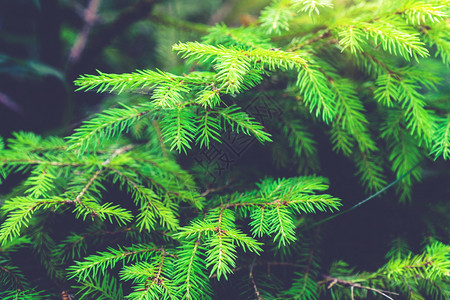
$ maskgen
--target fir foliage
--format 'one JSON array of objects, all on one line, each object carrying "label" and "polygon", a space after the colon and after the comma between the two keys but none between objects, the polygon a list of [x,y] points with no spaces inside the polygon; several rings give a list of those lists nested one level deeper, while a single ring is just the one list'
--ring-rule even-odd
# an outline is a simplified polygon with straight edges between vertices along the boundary
[{"label": "fir foliage", "polygon": [[409,252],[403,252],[401,248],[394,248],[390,250],[388,257],[390,257],[389,261],[375,272],[357,272],[346,263],[342,261],[337,262],[331,266],[330,275],[323,281],[319,283],[323,286],[327,285],[327,289],[334,290],[332,293],[334,299],[338,299],[375,296],[377,294],[389,299],[393,299],[400,294],[410,299],[446,299],[449,295],[448,285],[449,259],[449,251],[448,246],[438,242],[433,242],[427,245],[422,253],[415,255]]},{"label": "fir foliage", "polygon": [[[60,287],[44,291],[32,285],[26,276],[14,263],[14,252],[33,249],[48,277],[82,299],[213,299],[227,282],[245,282],[242,294],[254,298],[323,299],[392,298],[397,295],[409,299],[449,299],[450,247],[427,234],[428,242],[421,253],[414,255],[399,239],[386,256],[388,262],[373,272],[358,271],[337,258],[328,269],[320,260],[321,232],[303,229],[317,225],[315,216],[336,213],[343,205],[339,198],[325,193],[331,187],[327,178],[311,173],[326,174],[320,167],[320,147],[329,147],[337,157],[351,160],[357,177],[368,193],[387,189],[388,179],[395,180],[397,201],[404,202],[413,198],[414,186],[423,176],[421,163],[427,159],[447,161],[450,157],[450,120],[448,106],[440,104],[442,81],[437,74],[447,72],[450,59],[448,2],[410,0],[388,1],[274,0],[260,12],[258,20],[248,26],[234,28],[223,24],[212,26],[196,41],[177,41],[172,48],[185,65],[170,72],[156,69],[114,74],[97,71],[96,75],[81,75],[74,83],[79,91],[139,96],[123,104],[115,104],[85,121],[67,138],[43,137],[32,133],[16,132],[6,141],[0,137],[0,183],[20,173],[23,179],[1,202],[0,249],[0,294],[3,299],[45,299],[61,292]],[[222,176],[218,186],[211,186],[210,172],[199,172],[191,163],[197,152],[217,149],[220,144],[229,142],[230,136],[256,142],[258,146],[270,149],[271,159],[290,172],[281,176],[243,169],[237,178]],[[260,96],[266,91],[282,113],[266,120],[252,112],[249,99],[255,92]],[[268,276],[280,275],[279,268],[292,275],[289,282],[280,283]],[[72,225],[57,232],[52,223],[62,220]],[[255,270],[262,267],[267,269],[267,276]],[[425,70],[432,65],[439,71]]]}]

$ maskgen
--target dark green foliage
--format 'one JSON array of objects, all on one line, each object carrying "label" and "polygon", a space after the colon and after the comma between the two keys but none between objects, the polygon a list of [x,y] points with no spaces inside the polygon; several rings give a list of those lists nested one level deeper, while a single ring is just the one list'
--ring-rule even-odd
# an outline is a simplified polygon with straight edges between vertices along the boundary
[{"label": "dark green foliage", "polygon": [[[332,263],[321,259],[323,237],[314,215],[335,214],[343,205],[340,199],[325,193],[330,187],[329,179],[315,174],[326,174],[330,163],[319,150],[334,152],[330,159],[348,159],[365,192],[379,192],[395,179],[397,202],[412,202],[415,184],[424,177],[423,162],[442,164],[450,158],[450,118],[442,75],[449,71],[449,1],[351,1],[275,0],[260,11],[260,18],[247,26],[233,27],[222,24],[209,27],[168,19],[164,23],[200,31],[204,36],[194,41],[175,41],[172,50],[184,61],[170,72],[156,69],[114,75],[98,71],[96,75],[83,75],[74,81],[78,91],[109,92],[129,99],[123,104],[113,104],[85,122],[66,138],[44,137],[31,133],[18,132],[6,141],[0,137],[0,178],[2,182],[18,174],[24,179],[1,200],[0,251],[0,294],[3,299],[46,299],[63,291],[68,291],[81,299],[213,299],[229,284],[239,283],[239,287],[228,293],[256,299],[378,299],[398,296],[407,299],[449,299],[450,249],[435,232],[436,225],[446,220],[431,220],[422,252],[414,255],[400,238],[386,256],[388,262],[372,272],[363,272],[332,256]],[[35,286],[14,262],[19,252],[32,249],[45,273],[57,287]],[[255,146],[248,156],[242,151],[242,169],[227,175],[218,161],[229,157],[222,149],[230,148],[231,141]],[[279,112],[269,106],[266,118],[252,99],[256,93],[256,102],[266,95]],[[216,171],[209,171],[198,158],[198,153],[207,154]],[[269,149],[261,155],[264,161],[250,167],[251,155],[259,155],[256,149]]]}]

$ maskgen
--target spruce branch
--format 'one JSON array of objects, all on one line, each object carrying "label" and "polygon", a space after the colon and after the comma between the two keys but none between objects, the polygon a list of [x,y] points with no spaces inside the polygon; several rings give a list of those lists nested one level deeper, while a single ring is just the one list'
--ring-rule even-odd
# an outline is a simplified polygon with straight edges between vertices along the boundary
[{"label": "spruce branch", "polygon": [[363,46],[366,45],[365,36],[364,31],[359,28],[355,28],[355,27],[351,25],[345,28],[338,28],[339,43],[343,46],[341,52],[344,52],[349,47],[351,54],[355,55],[361,52],[365,52]]},{"label": "spruce branch", "polygon": [[172,87],[186,85],[204,85],[202,79],[194,76],[180,76],[158,70],[154,71],[150,70],[139,70],[133,73],[117,74],[108,74],[97,70],[98,75],[83,75],[73,82],[78,87],[77,91],[82,90],[86,91],[95,90],[98,92],[116,92],[120,94],[124,91],[131,91],[137,89],[153,89],[157,87]]},{"label": "spruce branch", "polygon": [[450,27],[449,22],[443,22],[433,25],[432,27],[422,26],[421,29],[424,34],[424,40],[431,46],[435,46],[437,49],[435,56],[440,56],[443,63],[445,65],[448,67],[450,62],[450,40],[448,36],[448,32]]},{"label": "spruce branch", "polygon": [[274,34],[279,35],[285,31],[289,31],[289,22],[294,18],[294,12],[291,7],[287,5],[287,1],[280,0],[276,1],[272,1],[271,5],[265,7],[261,12],[259,19],[261,29],[265,31],[265,33],[269,35]]},{"label": "spruce branch", "polygon": [[424,43],[419,39],[419,34],[410,30],[398,23],[396,24],[396,19],[387,19],[383,20],[379,20],[375,23],[364,23],[362,27],[365,32],[371,37],[376,46],[379,42],[384,50],[394,55],[399,55],[409,61],[412,56],[417,62],[419,57],[425,57],[429,56],[428,50],[424,47]]},{"label": "spruce branch", "polygon": [[232,48],[227,48],[223,46],[216,46],[208,45],[196,42],[190,42],[186,43],[180,43],[173,46],[173,50],[177,51],[184,58],[190,58],[203,63],[212,60],[214,62],[223,63],[219,70],[225,70],[225,66],[231,65],[221,58],[238,60],[246,64],[248,68],[250,64],[271,70],[279,69],[284,70],[294,69],[298,70],[307,66],[306,60],[297,54],[275,49],[266,49],[258,48],[247,50]]},{"label": "spruce branch", "polygon": [[370,135],[367,127],[368,123],[367,119],[364,114],[365,110],[363,104],[359,99],[351,82],[344,79],[330,82],[336,94],[336,104],[339,105],[337,109],[340,113],[335,117],[337,117],[341,126],[352,135],[358,144],[359,150],[362,152],[368,152],[377,151],[378,149]]},{"label": "spruce branch", "polygon": [[[281,128],[284,135],[289,141],[289,145],[293,150],[296,156],[302,160],[307,168],[313,170],[317,170],[319,162],[317,155],[317,143],[313,137],[310,131],[311,128],[301,121],[293,116],[289,117],[282,117],[283,122]],[[300,167],[304,167],[301,164]]]},{"label": "spruce branch", "polygon": [[154,107],[148,104],[144,104],[136,107],[129,107],[124,105],[120,108],[114,108],[107,110],[90,120],[85,122],[82,126],[75,130],[75,133],[66,139],[70,145],[68,150],[76,149],[80,155],[89,150],[95,152],[100,145],[104,144],[106,140],[117,136],[121,133],[127,132],[134,123],[142,117],[151,112]]},{"label": "spruce branch", "polygon": [[221,131],[220,120],[216,118],[207,110],[199,121],[198,134],[196,138],[196,143],[200,144],[200,147],[203,148],[204,147],[209,148],[211,139],[221,143],[219,131]]},{"label": "spruce branch", "polygon": [[75,278],[79,280],[84,280],[89,277],[103,276],[108,268],[114,268],[118,262],[123,261],[129,262],[134,260],[152,257],[157,252],[165,251],[164,249],[152,247],[152,245],[137,245],[129,247],[107,248],[108,252],[98,252],[97,255],[93,255],[86,257],[84,261],[77,261],[75,265],[68,268],[69,278]]},{"label": "spruce branch", "polygon": [[435,123],[432,113],[425,108],[425,100],[423,95],[418,92],[419,86],[416,78],[399,78],[392,74],[384,74],[377,80],[378,88],[374,93],[377,100],[389,106],[393,106],[394,101],[400,104],[405,111],[404,117],[408,128],[412,135],[416,136],[427,146],[430,144],[434,129]]},{"label": "spruce branch", "polygon": [[383,172],[384,170],[382,166],[378,162],[377,157],[370,154],[370,153],[358,152],[355,155],[355,159],[357,169],[357,173],[360,177],[361,182],[366,186],[369,191],[378,191],[385,187],[387,183]]},{"label": "spruce branch", "polygon": [[160,299],[174,299],[175,288],[172,284],[171,280],[166,276],[172,275],[165,271],[169,264],[170,255],[163,250],[153,263],[142,262],[129,266],[124,267],[121,272],[121,279],[126,280],[133,280],[134,283],[138,283],[135,287],[135,291],[126,297],[133,299],[140,299],[150,297],[153,299],[159,298]]},{"label": "spruce branch", "polygon": [[[124,105],[110,107],[84,123],[68,138],[44,138],[35,134],[19,132],[6,141],[0,137],[0,177],[15,184],[18,175],[21,180],[8,195],[2,195],[2,223],[0,227],[0,299],[47,299],[51,296],[39,291],[44,278],[24,278],[14,258],[31,247],[38,255],[46,277],[55,280],[55,290],[67,290],[69,280],[79,282],[71,288],[82,298],[109,299],[212,299],[226,281],[244,283],[247,294],[257,298],[274,297],[311,300],[329,296],[338,299],[410,297],[420,299],[448,299],[449,246],[434,240],[442,229],[435,230],[434,223],[426,233],[429,243],[420,254],[415,254],[399,241],[386,255],[387,263],[370,272],[358,271],[342,261],[334,262],[321,283],[318,275],[321,269],[318,230],[311,239],[309,229],[355,209],[396,185],[401,201],[416,197],[412,190],[423,174],[419,165],[426,156],[448,160],[450,123],[446,98],[444,69],[450,60],[448,32],[448,2],[412,0],[348,3],[336,2],[333,11],[331,0],[275,0],[260,12],[260,18],[248,26],[232,27],[223,24],[208,26],[182,20],[195,18],[188,4],[173,3],[177,18],[157,12],[149,13],[156,1],[140,0],[106,27],[107,36],[93,43],[107,44],[116,25],[124,24],[124,28],[146,15],[149,22],[203,34],[199,41],[177,42],[172,49],[188,62],[171,72],[160,70],[138,70],[130,73],[83,75],[74,82],[79,90],[112,93],[111,101],[125,101]],[[300,176],[296,173],[312,171],[327,174],[329,165],[324,157],[330,150],[353,162],[357,176],[367,190],[378,191],[344,211],[309,224],[313,214],[331,214],[342,208],[341,200],[326,193],[329,187],[327,178],[313,176]],[[268,142],[276,169],[271,162],[250,167],[250,160],[226,176],[221,164],[229,149],[237,152],[223,134],[233,132],[249,141]],[[271,267],[290,268],[286,282],[278,282]],[[193,171],[192,158],[200,165],[220,169],[215,174]],[[437,205],[431,222],[438,222],[444,208]],[[386,165],[397,178],[386,186]],[[77,222],[68,227],[65,218],[74,213]],[[232,8],[232,1],[224,4],[226,12]],[[295,177],[269,178],[267,174]],[[271,115],[268,119],[261,113],[262,108]],[[127,93],[140,94],[128,100]],[[250,157],[259,149],[248,149]],[[235,2],[236,11],[245,6]],[[223,147],[210,147],[223,141]],[[249,184],[262,177],[254,187]],[[40,286],[31,288],[30,281]],[[440,60],[429,56],[434,53]]]},{"label": "spruce branch", "polygon": [[32,175],[27,178],[26,184],[30,186],[30,188],[26,192],[30,197],[35,198],[49,198],[50,196],[49,192],[53,189],[55,179],[56,179],[55,173],[55,168],[51,168],[45,164],[41,164],[32,170]]},{"label": "spruce branch", "polygon": [[293,297],[299,300],[304,300],[309,299],[313,300],[318,299],[318,290],[317,281],[319,264],[318,261],[318,249],[320,226],[314,231],[314,235],[312,238],[312,242],[304,238],[301,244],[302,250],[300,253],[301,259],[299,262],[302,266],[298,272],[295,272],[296,279],[294,279],[291,288],[283,292],[281,296],[288,297]]},{"label": "spruce branch", "polygon": [[291,0],[292,6],[300,11],[305,12],[307,12],[310,17],[314,13],[315,13],[319,15],[319,7],[329,7],[329,8],[333,7],[331,0]]},{"label": "spruce branch", "polygon": [[399,295],[400,294],[394,292],[367,287],[360,284],[345,280],[328,276],[324,276],[325,280],[318,283],[321,284],[328,284],[327,287],[329,289],[333,287],[336,284],[350,287],[351,291],[351,299],[354,300],[353,292],[355,288],[364,289],[372,291],[376,293],[380,294],[386,298],[391,300],[395,300],[387,294],[395,295]]},{"label": "spruce branch", "polygon": [[311,114],[315,115],[317,117],[321,116],[322,120],[326,123],[330,123],[336,114],[335,96],[328,87],[328,80],[323,73],[316,68],[311,66],[300,70],[297,79],[297,85],[300,90],[300,94],[308,107]]},{"label": "spruce branch", "polygon": [[0,231],[0,244],[5,245],[11,239],[20,235],[21,229],[29,223],[32,215],[39,209],[48,209],[52,207],[56,208],[65,203],[66,201],[60,198],[40,199],[34,199],[30,197],[16,197],[5,202],[2,207],[3,210],[8,212],[7,219],[1,224]]},{"label": "spruce branch", "polygon": [[197,239],[182,244],[177,250],[177,258],[175,265],[177,270],[180,270],[175,275],[173,279],[175,285],[179,287],[179,289],[176,295],[184,299],[197,299],[203,296],[209,299],[209,296],[212,292],[211,288],[209,284],[209,280],[206,274],[207,269],[204,254],[205,248],[201,244],[201,234],[199,234]]},{"label": "spruce branch", "polygon": [[344,262],[341,261],[334,263],[330,270],[330,275],[325,275],[325,280],[318,284],[328,283],[328,289],[335,289],[334,293],[343,297],[347,296],[349,293],[338,287],[353,287],[349,294],[353,295],[356,291],[355,288],[360,288],[372,291],[381,294],[385,297],[390,297],[386,294],[400,295],[396,292],[414,297],[430,296],[434,292],[439,300],[444,293],[445,295],[445,290],[437,289],[418,290],[424,282],[435,282],[438,286],[449,271],[448,254],[448,246],[439,242],[433,242],[425,247],[424,251],[420,254],[414,255],[409,252],[404,256],[394,256],[383,266],[376,271],[372,273],[367,272],[357,273]]},{"label": "spruce branch", "polygon": [[398,12],[402,14],[402,16],[406,18],[408,22],[414,25],[428,24],[433,23],[437,23],[441,22],[444,18],[448,17],[445,5],[438,5],[434,3],[428,3],[424,1],[405,1],[404,3]]},{"label": "spruce branch", "polygon": [[1,292],[0,295],[1,297],[2,295],[2,299],[9,300],[44,300],[49,299],[50,295],[48,294],[44,291],[34,289],[20,290],[14,289],[12,290],[6,290]]},{"label": "spruce branch", "polygon": [[[8,278],[9,283],[13,283],[12,284],[13,289],[15,289],[19,291],[21,290],[25,290],[25,286],[27,286],[27,283],[25,277],[19,271],[17,267],[6,265],[6,261],[1,261],[0,270],[0,272],[5,273]],[[2,277],[2,284],[3,286],[7,286],[6,280]]]},{"label": "spruce branch", "polygon": [[208,34],[202,38],[204,43],[216,46],[222,45],[223,46],[235,48],[243,48],[248,50],[261,48],[265,49],[269,49],[274,48],[273,45],[266,36],[262,35],[258,28],[248,27],[242,27],[236,28],[228,27],[224,24],[218,24],[214,27],[211,27]]},{"label": "spruce branch", "polygon": [[117,278],[111,277],[107,272],[100,277],[87,278],[81,281],[80,282],[81,286],[74,286],[78,289],[77,294],[81,299],[90,297],[94,297],[100,300],[120,300],[124,299],[123,291],[122,286],[118,283]]},{"label": "spruce branch", "polygon": [[223,121],[222,128],[223,128],[225,124],[231,127],[231,130],[237,133],[241,132],[247,135],[252,134],[258,141],[262,143],[266,141],[271,142],[270,134],[264,131],[264,127],[258,123],[255,119],[251,117],[246,113],[240,110],[240,108],[234,105],[228,107],[223,109],[217,110],[217,113],[221,116]]},{"label": "spruce branch", "polygon": [[182,152],[187,153],[187,149],[191,149],[191,144],[195,137],[195,132],[197,131],[197,127],[195,125],[195,113],[190,109],[181,107],[165,110],[166,116],[160,121],[161,131],[161,135],[164,141],[170,145],[170,150],[176,149],[178,152]]},{"label": "spruce branch", "polygon": [[450,115],[448,115],[446,119],[442,117],[437,123],[437,127],[433,136],[433,144],[430,155],[434,155],[436,159],[441,156],[445,160],[450,159]]}]

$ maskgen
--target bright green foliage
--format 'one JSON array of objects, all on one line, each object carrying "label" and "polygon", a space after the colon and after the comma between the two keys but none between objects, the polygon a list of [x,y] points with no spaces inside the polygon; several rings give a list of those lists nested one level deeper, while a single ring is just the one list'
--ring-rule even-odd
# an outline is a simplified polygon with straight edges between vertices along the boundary
[{"label": "bright green foliage", "polygon": [[436,158],[441,156],[445,159],[450,159],[450,115],[447,115],[446,119],[442,118],[442,120],[437,123],[437,128],[434,135],[434,143],[431,154],[434,154]]},{"label": "bright green foliage", "polygon": [[292,9],[288,9],[290,8],[289,1],[283,0],[276,1],[272,1],[272,4],[261,11],[260,20],[261,24],[260,28],[264,30],[265,33],[269,35],[274,34],[278,35],[285,31],[289,31],[289,22],[293,19],[295,11]]},{"label": "bright green foliage", "polygon": [[298,9],[298,10],[303,12],[307,12],[310,17],[312,13],[320,14],[319,13],[319,7],[332,7],[333,5],[331,0],[291,0],[293,7]]},{"label": "bright green foliage", "polygon": [[[365,298],[377,295],[382,295],[388,299],[398,297],[398,293],[389,292],[395,290],[399,291],[402,295],[407,295],[408,299],[447,299],[450,295],[448,287],[448,277],[450,273],[450,259],[449,255],[450,251],[449,246],[443,244],[439,242],[433,242],[425,247],[424,251],[421,254],[415,255],[400,248],[395,247],[390,250],[390,258],[388,262],[375,272],[356,272],[344,262],[340,261],[335,263],[330,270],[330,276],[326,277],[325,281],[321,282],[322,286],[332,291],[333,299],[343,299],[351,297],[360,297]],[[403,246],[400,242],[399,246]]]},{"label": "bright green foliage", "polygon": [[82,282],[81,280],[82,285],[80,285],[77,294],[81,299],[88,297],[95,297],[96,299],[107,300],[113,299],[122,300],[124,299],[122,288],[118,286],[116,278],[111,278],[108,274],[104,274],[100,277],[96,278],[88,278]]},{"label": "bright green foliage", "polygon": [[[266,179],[261,182],[256,190],[223,198],[224,204],[209,209],[203,218],[194,220],[191,225],[180,227],[178,210],[180,202],[186,202],[198,209],[204,208],[204,198],[193,190],[194,180],[172,160],[162,154],[154,155],[149,147],[160,147],[160,145],[104,144],[96,151],[96,155],[71,151],[66,142],[60,139],[43,139],[31,134],[18,133],[15,138],[8,141],[9,148],[2,152],[5,158],[5,170],[9,172],[30,170],[30,175],[24,183],[24,196],[11,197],[2,207],[7,216],[0,230],[2,245],[6,248],[19,241],[18,236],[27,231],[36,240],[36,231],[45,233],[43,225],[35,229],[25,230],[34,222],[42,222],[33,215],[50,210],[62,215],[72,211],[74,218],[79,218],[88,223],[92,221],[118,226],[117,234],[130,231],[146,235],[165,228],[173,232],[177,242],[167,250],[152,244],[142,242],[134,246],[111,248],[88,257],[67,269],[69,277],[79,282],[77,295],[102,299],[111,299],[113,295],[123,295],[121,284],[106,272],[125,263],[119,279],[135,283],[134,291],[126,297],[133,299],[144,297],[150,299],[179,297],[189,299],[199,299],[199,289],[205,292],[211,291],[205,271],[219,279],[229,275],[236,266],[238,249],[248,252],[262,253],[262,243],[255,239],[264,235],[272,236],[274,244],[280,246],[296,241],[294,215],[318,211],[335,210],[340,206],[339,199],[326,195],[314,194],[328,188],[324,178],[304,177],[275,180]],[[103,229],[94,226],[86,233],[72,234],[53,249],[42,248],[53,242],[50,236],[44,234],[35,245],[42,256],[50,274],[59,278],[61,265],[85,255],[90,237],[98,241]],[[255,133],[256,138],[267,139],[267,135],[256,135],[262,126],[249,120],[249,116],[231,106],[217,112],[224,119],[216,124],[228,124],[232,131],[248,134]],[[118,204],[102,200],[105,179],[118,183],[119,187],[130,195],[137,209],[136,217]],[[235,210],[241,218],[250,215],[252,234],[246,233],[236,226]],[[113,234],[105,230],[103,235]]]},{"label": "bright green foliage", "polygon": [[265,234],[273,236],[273,241],[277,243],[279,247],[284,246],[296,240],[295,233],[295,225],[293,215],[305,213],[315,213],[316,211],[337,210],[340,205],[339,200],[328,195],[311,195],[315,191],[325,191],[328,187],[324,178],[316,177],[304,177],[302,178],[294,178],[274,180],[267,178],[258,184],[260,191],[255,191],[248,196],[242,195],[234,195],[234,198],[240,199],[239,203],[234,204],[242,209],[245,214],[249,213],[252,222],[250,223],[252,234],[255,236],[260,237]]},{"label": "bright green foliage", "polygon": [[[12,264],[15,250],[33,248],[48,277],[68,288],[81,299],[213,299],[224,282],[238,280],[244,297],[294,299],[351,299],[400,295],[409,299],[448,299],[450,248],[426,233],[430,241],[421,254],[415,255],[400,241],[388,254],[386,264],[373,272],[357,272],[342,261],[335,261],[329,269],[320,263],[320,230],[303,230],[316,225],[314,214],[324,215],[336,212],[343,204],[340,199],[325,193],[329,187],[328,179],[310,173],[325,174],[331,162],[322,162],[322,149],[333,153],[332,159],[348,159],[366,191],[375,192],[386,188],[389,178],[396,178],[397,199],[404,202],[412,198],[415,183],[421,180],[423,173],[420,164],[428,158],[444,161],[450,159],[450,119],[442,74],[446,72],[450,60],[448,2],[410,0],[387,1],[275,0],[261,10],[259,19],[252,25],[233,28],[223,24],[211,26],[198,41],[178,41],[172,48],[184,65],[171,71],[143,70],[121,74],[82,75],[75,82],[77,90],[140,95],[123,104],[112,105],[85,122],[65,139],[20,132],[5,141],[0,137],[0,178],[2,182],[18,172],[24,179],[1,201],[0,250],[0,294],[3,299],[47,299],[46,294],[28,283],[24,274]],[[221,146],[228,147],[233,139],[268,151],[273,156],[250,168],[246,165],[235,174],[213,173],[195,156],[200,152],[212,156]],[[286,266],[290,282],[278,282],[276,277],[283,272],[270,270]],[[271,102],[266,118],[258,102],[266,96]],[[226,153],[219,153],[211,162],[225,159]],[[66,221],[58,232],[53,223]]]}]

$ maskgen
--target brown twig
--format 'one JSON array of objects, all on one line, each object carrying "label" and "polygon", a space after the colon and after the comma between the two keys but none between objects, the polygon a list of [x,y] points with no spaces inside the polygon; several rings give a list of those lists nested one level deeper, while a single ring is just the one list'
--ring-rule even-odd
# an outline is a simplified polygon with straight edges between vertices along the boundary
[{"label": "brown twig", "polygon": [[123,153],[129,151],[132,147],[133,149],[134,145],[130,144],[117,149],[113,152],[111,156],[102,163],[102,167],[94,173],[94,174],[86,184],[80,192],[72,202],[83,205],[82,204],[81,199],[86,193],[98,177],[104,171],[106,166],[110,163],[113,158]]},{"label": "brown twig", "polygon": [[329,29],[326,29],[324,32],[317,36],[294,46],[294,47],[287,49],[287,51],[292,52],[293,52],[302,48],[307,45],[309,45],[326,38],[331,37],[331,34]]},{"label": "brown twig", "polygon": [[392,70],[385,64],[378,60],[375,56],[370,54],[366,52],[361,52],[361,54],[369,59],[370,59],[374,62],[379,65],[383,68],[390,74],[398,75],[398,73]]},{"label": "brown twig", "polygon": [[158,284],[161,280],[160,278],[161,276],[163,264],[164,264],[165,256],[166,253],[162,247],[161,254],[161,260],[159,265],[157,275],[156,273],[155,278],[151,281],[154,283]]},{"label": "brown twig", "polygon": [[81,199],[86,193],[90,187],[98,177],[103,171],[103,169],[99,169],[101,170],[96,171],[89,181],[88,182],[83,188],[81,191],[73,201],[79,204],[81,204]]},{"label": "brown twig", "polygon": [[258,300],[262,300],[260,293],[257,287],[256,283],[254,279],[253,273],[253,269],[256,257],[255,258],[252,263],[251,262],[249,276],[252,282],[255,293]]},{"label": "brown twig", "polygon": [[385,290],[377,289],[364,286],[358,283],[356,283],[342,279],[341,279],[326,275],[324,275],[325,280],[318,283],[319,285],[324,284],[328,284],[327,289],[329,289],[335,285],[335,284],[339,284],[345,286],[349,286],[351,289],[352,300],[354,299],[353,296],[353,292],[354,288],[366,289],[367,290],[373,291],[382,295],[388,299],[393,300],[395,300],[393,298],[387,295],[387,294],[398,295],[400,294],[393,292]]},{"label": "brown twig", "polygon": [[199,195],[203,197],[204,197],[211,193],[215,192],[220,191],[226,188],[230,185],[231,181],[231,179],[226,185],[215,188],[210,188],[208,187],[204,192]]}]

